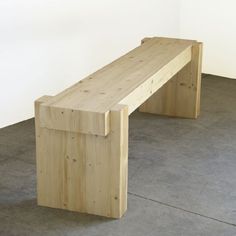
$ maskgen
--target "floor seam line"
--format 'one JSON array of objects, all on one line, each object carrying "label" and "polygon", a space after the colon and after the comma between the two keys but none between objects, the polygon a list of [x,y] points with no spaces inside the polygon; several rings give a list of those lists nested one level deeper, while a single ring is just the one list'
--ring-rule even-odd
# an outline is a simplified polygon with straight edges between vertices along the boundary
[{"label": "floor seam line", "polygon": [[153,199],[137,194],[136,193],[128,192],[129,195],[135,196],[142,199],[154,202],[159,204],[165,206],[176,209],[182,211],[205,218],[211,220],[221,223],[226,224],[230,226],[236,227],[236,224],[228,222],[212,217],[204,215],[200,213],[192,212],[194,211],[187,210],[183,208],[179,207],[166,203]]}]

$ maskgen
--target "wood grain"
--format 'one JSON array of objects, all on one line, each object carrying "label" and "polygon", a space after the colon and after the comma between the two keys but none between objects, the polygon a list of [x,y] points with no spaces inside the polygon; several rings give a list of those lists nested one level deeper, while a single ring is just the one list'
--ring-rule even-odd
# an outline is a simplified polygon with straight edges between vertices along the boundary
[{"label": "wood grain", "polygon": [[194,43],[191,49],[192,57],[191,61],[185,66],[162,87],[154,94],[144,103],[140,106],[139,111],[144,112],[155,114],[165,115],[174,117],[193,118],[197,118],[200,113],[200,103],[201,81],[201,70],[202,48],[202,43]]},{"label": "wood grain", "polygon": [[36,140],[37,149],[36,153],[37,159],[37,192],[39,205],[76,211],[116,218],[120,218],[126,210],[127,206],[127,188],[128,154],[128,110],[127,106],[121,105],[114,106],[111,110],[110,134],[106,136],[102,136],[78,133],[45,128],[39,126],[39,106],[48,100],[48,97],[44,97],[36,101],[35,105],[36,109],[36,130],[37,142]]},{"label": "wood grain", "polygon": [[109,133],[110,111],[112,107],[118,104],[128,105],[129,115],[170,79],[175,74],[189,62],[191,61],[191,47],[195,41],[189,40],[172,39],[164,38],[158,38],[154,37],[147,40],[140,46],[108,65],[55,96],[41,106],[40,113],[42,113],[41,126],[53,129],[99,135],[105,136]]},{"label": "wood grain", "polygon": [[115,218],[120,218],[125,212],[127,208],[128,162],[128,117],[136,108],[140,107],[140,111],[165,115],[195,118],[199,115],[200,107],[201,69],[201,58],[202,44],[192,40],[184,40],[155,37],[142,39],[142,45],[74,85],[53,97],[47,96],[42,97],[35,102],[36,151],[37,171],[37,200],[39,205],[87,213]]}]

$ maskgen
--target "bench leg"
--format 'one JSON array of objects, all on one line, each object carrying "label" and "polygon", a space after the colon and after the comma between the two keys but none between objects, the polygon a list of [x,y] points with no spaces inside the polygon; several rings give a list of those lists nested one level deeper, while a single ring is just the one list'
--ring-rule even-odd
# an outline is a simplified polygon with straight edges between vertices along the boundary
[{"label": "bench leg", "polygon": [[114,218],[120,218],[126,210],[127,206],[127,178],[128,156],[128,110],[126,106],[118,105],[113,108],[110,113],[110,122],[111,132],[106,136],[102,136],[69,132],[42,128],[39,123],[40,119],[39,108],[41,103],[46,101],[49,97],[43,97],[35,102],[36,142],[37,170],[37,199],[39,205],[70,210],[104,216]]},{"label": "bench leg", "polygon": [[140,106],[139,111],[144,112],[163,115],[171,116],[175,117],[192,118],[197,118],[200,112],[200,102],[201,80],[201,71],[202,49],[202,43],[196,43],[192,48],[192,59],[190,63],[189,63],[170,80],[144,103]]}]

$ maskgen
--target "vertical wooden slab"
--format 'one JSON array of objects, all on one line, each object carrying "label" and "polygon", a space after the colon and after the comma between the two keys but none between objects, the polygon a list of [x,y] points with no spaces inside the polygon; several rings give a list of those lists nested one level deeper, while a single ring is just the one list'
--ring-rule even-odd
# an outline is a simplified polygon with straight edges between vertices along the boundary
[{"label": "vertical wooden slab", "polygon": [[193,46],[193,48],[192,55],[194,59],[192,62],[192,68],[193,78],[195,78],[196,82],[196,86],[197,92],[196,97],[197,95],[196,102],[196,119],[200,114],[200,105],[201,89],[201,85],[202,67],[203,43],[197,43],[197,44]]},{"label": "vertical wooden slab", "polygon": [[119,218],[123,215],[127,208],[127,194],[128,148],[128,108],[123,105],[117,105],[110,110],[110,133],[106,137],[89,135],[86,136],[86,146],[85,150],[86,158],[86,205],[87,209],[86,212],[88,213],[106,216],[106,217]]},{"label": "vertical wooden slab", "polygon": [[84,211],[84,196],[85,194],[83,190],[85,189],[84,182],[84,165],[84,156],[80,155],[81,147],[84,147],[84,140],[79,133],[73,133],[44,128],[46,127],[40,127],[40,105],[47,101],[51,97],[45,96],[35,101],[35,117],[36,137],[37,183],[37,199],[38,205],[77,211]]},{"label": "vertical wooden slab", "polygon": [[[114,202],[114,212],[117,217],[121,217],[127,209],[127,198],[128,176],[128,107],[123,105],[116,105],[111,111],[111,131],[112,129],[111,138],[111,156],[113,159],[112,171],[117,174],[112,176],[114,176],[113,181],[113,186],[117,186],[115,190],[115,195],[113,200]],[[118,156],[118,165],[116,164],[117,160]]]},{"label": "vertical wooden slab", "polygon": [[[55,189],[59,190],[61,188],[58,184],[61,177],[59,173],[55,171],[50,171],[53,169],[53,165],[59,163],[60,159],[54,158],[58,155],[55,154],[56,152],[60,153],[62,147],[57,141],[54,136],[55,136],[56,131],[51,130],[51,131],[40,127],[40,105],[49,100],[51,96],[44,96],[35,101],[35,120],[36,142],[36,155],[37,177],[37,200],[39,205],[58,206],[61,201],[60,196],[56,193]],[[53,149],[54,154],[52,158],[47,158],[51,156],[50,150],[52,150],[49,146],[55,147],[55,143],[57,143],[58,148],[54,150]]]},{"label": "vertical wooden slab", "polygon": [[40,127],[40,119],[39,106],[50,97],[43,97],[35,102],[36,145],[37,167],[37,197],[39,205],[44,206],[94,214],[108,217],[117,218],[121,217],[127,209],[127,179],[128,157],[128,108],[123,105],[116,105],[110,112],[110,133],[106,136],[102,136],[57,130]]},{"label": "vertical wooden slab", "polygon": [[175,117],[192,118],[197,118],[200,113],[200,101],[201,81],[202,43],[194,43],[192,47],[192,60],[182,69],[170,80],[154,94],[144,103],[140,106],[139,111],[144,112],[163,115],[171,116]]}]

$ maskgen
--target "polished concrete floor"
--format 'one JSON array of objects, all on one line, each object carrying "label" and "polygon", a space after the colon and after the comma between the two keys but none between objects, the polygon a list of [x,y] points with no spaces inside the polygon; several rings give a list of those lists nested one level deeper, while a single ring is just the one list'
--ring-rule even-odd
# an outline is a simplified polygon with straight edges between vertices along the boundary
[{"label": "polished concrete floor", "polygon": [[41,207],[36,206],[36,194],[34,121],[32,119],[0,130],[0,235],[9,236],[17,235],[22,236],[33,235],[52,235],[59,236],[63,235],[104,236],[181,236],[236,236],[236,80],[232,80],[209,75],[205,75],[203,79],[202,98],[202,111],[199,120],[176,119],[135,112],[130,118],[129,165],[129,180],[128,211],[121,220],[112,220],[101,217]]}]

